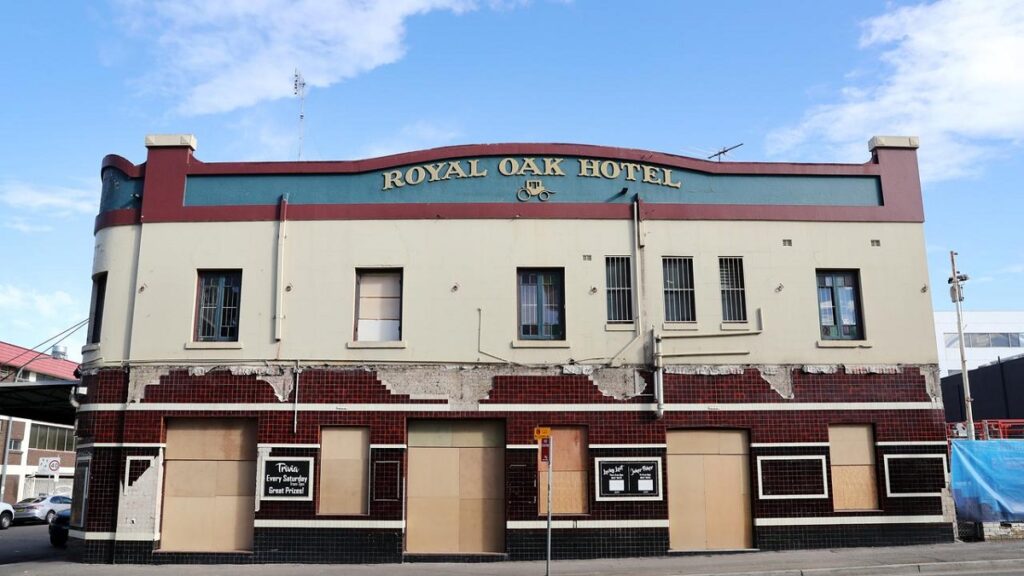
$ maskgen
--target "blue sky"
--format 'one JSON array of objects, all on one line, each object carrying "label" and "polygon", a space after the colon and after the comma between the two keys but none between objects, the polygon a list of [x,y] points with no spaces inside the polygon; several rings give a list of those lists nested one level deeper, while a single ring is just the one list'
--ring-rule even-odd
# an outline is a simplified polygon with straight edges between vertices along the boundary
[{"label": "blue sky", "polygon": [[[1024,160],[1024,65],[1024,0],[909,2],[675,2],[425,0],[289,2],[272,0],[18,3],[6,7],[0,43],[5,71],[0,100],[0,238],[5,264],[0,281],[0,339],[31,347],[88,315],[93,224],[99,196],[99,162],[113,152],[139,163],[145,160],[145,133],[195,133],[199,142],[197,156],[204,161],[294,160],[298,153],[298,102],[292,95],[292,70],[301,68],[307,83],[304,159],[350,159],[451,144],[519,141],[606,144],[703,157],[722,146],[745,143],[728,157],[733,160],[865,162],[869,137],[876,134],[920,135],[928,255],[936,309],[947,309],[948,250],[959,250],[962,270],[974,277],[967,287],[967,309],[1020,309],[1024,274]],[[84,330],[67,340],[72,358],[79,358]]]}]

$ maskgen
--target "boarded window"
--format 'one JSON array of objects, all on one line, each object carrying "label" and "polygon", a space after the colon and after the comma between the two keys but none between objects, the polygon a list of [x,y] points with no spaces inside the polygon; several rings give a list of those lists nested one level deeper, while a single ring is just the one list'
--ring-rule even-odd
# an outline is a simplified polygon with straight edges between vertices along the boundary
[{"label": "boarded window", "polygon": [[829,425],[829,438],[834,510],[878,510],[877,479],[875,463],[873,430],[871,425]]},{"label": "boarded window", "polygon": [[[552,514],[584,514],[588,512],[589,497],[588,482],[588,450],[586,429],[581,427],[553,428],[551,435],[553,448],[552,453],[553,466],[552,471]],[[538,514],[547,515],[547,488],[548,474],[547,463],[541,461],[539,452],[537,467],[538,473]]]},{"label": "boarded window", "polygon": [[360,341],[401,341],[401,318],[402,272],[398,270],[357,271],[357,320],[355,340]]},{"label": "boarded window", "polygon": [[321,456],[319,482],[319,514],[367,514],[369,459],[369,428],[338,427],[340,428],[323,428],[321,432]]}]

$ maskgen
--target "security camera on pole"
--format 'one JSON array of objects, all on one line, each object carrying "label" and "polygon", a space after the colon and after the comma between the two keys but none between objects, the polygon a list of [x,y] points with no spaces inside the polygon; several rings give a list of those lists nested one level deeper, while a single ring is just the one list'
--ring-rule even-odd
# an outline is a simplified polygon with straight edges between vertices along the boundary
[{"label": "security camera on pole", "polygon": [[950,251],[952,275],[948,281],[950,285],[950,296],[956,307],[959,349],[961,361],[961,371],[968,439],[975,440],[975,431],[972,407],[972,400],[970,390],[969,377],[965,352],[965,347],[962,314],[963,288],[962,284],[969,279],[969,275],[958,273],[956,261],[957,252]]}]

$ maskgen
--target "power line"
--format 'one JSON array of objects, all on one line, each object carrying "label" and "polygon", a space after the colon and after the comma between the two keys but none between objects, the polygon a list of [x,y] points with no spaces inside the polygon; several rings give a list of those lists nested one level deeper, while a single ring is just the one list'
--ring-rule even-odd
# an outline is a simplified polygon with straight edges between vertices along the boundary
[{"label": "power line", "polygon": [[[53,344],[58,344],[69,337],[83,327],[88,324],[89,320],[88,318],[77,323],[31,348],[19,354],[10,360],[12,367],[15,360],[23,356],[29,352],[35,351],[35,348],[45,345],[49,342],[59,337]],[[46,354],[45,350],[39,352],[28,361],[23,364],[3,378],[0,381],[6,381],[12,374],[15,375],[15,380],[22,370],[41,356]]]}]

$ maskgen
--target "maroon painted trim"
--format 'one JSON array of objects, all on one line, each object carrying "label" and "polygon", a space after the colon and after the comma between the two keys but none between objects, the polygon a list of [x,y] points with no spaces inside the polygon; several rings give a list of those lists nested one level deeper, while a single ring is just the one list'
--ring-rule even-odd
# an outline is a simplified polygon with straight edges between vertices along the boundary
[{"label": "maroon painted trim", "polygon": [[133,164],[128,160],[118,155],[111,154],[104,157],[101,166],[101,170],[111,167],[119,170],[131,178],[137,178],[144,177],[145,173],[145,163],[137,166]]},{"label": "maroon painted trim", "polygon": [[[287,221],[362,220],[486,219],[563,219],[568,220],[591,219],[599,220],[630,219],[632,215],[632,204],[587,204],[583,203],[550,205],[528,204],[351,204],[287,205]],[[697,205],[655,204],[646,202],[641,205],[641,217],[646,220],[694,220],[868,222],[922,222],[911,218],[900,219],[882,207],[841,206],[785,206],[701,204]],[[167,222],[220,222],[273,221],[283,219],[280,205],[234,206],[188,207],[182,210],[179,217],[160,220]],[[97,230],[110,226],[134,224],[138,221],[121,218],[102,221],[97,217]]]},{"label": "maroon painted trim", "polygon": [[126,209],[119,209],[102,212],[96,216],[94,226],[94,234],[100,230],[108,227],[139,224],[140,210],[137,208],[128,208]]},{"label": "maroon painted trim", "polygon": [[193,159],[188,174],[193,175],[327,174],[350,174],[442,160],[471,157],[518,155],[542,155],[577,156],[623,160],[662,165],[713,174],[790,175],[848,175],[855,176],[878,175],[882,172],[873,161],[861,164],[766,163],[752,162],[716,162],[662,153],[633,149],[573,144],[550,144],[509,143],[452,146],[353,161],[255,162],[204,163]]}]

